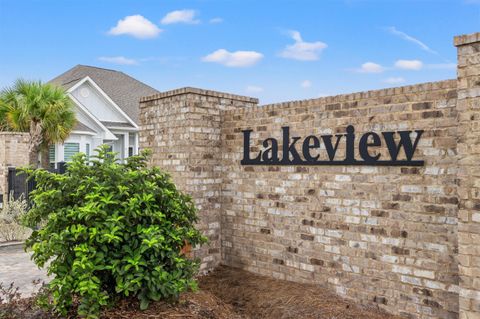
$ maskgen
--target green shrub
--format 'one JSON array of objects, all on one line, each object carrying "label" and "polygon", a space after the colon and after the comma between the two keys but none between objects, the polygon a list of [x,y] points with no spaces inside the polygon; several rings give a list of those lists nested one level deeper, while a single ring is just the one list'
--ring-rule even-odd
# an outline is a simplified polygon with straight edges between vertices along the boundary
[{"label": "green shrub", "polygon": [[192,199],[178,191],[168,175],[156,168],[146,168],[149,155],[146,151],[139,156],[130,157],[126,164],[121,164],[102,146],[92,161],[88,162],[84,154],[76,155],[64,175],[50,173],[44,170],[26,170],[30,177],[35,179],[38,188],[30,194],[34,205],[23,220],[31,228],[43,221],[44,225],[27,240],[27,247],[33,250],[33,259],[40,268],[47,265],[48,273],[54,277],[49,286],[53,299],[53,307],[62,314],[66,314],[78,300],[78,314],[83,317],[96,318],[101,308],[121,298],[134,296],[139,299],[141,309],[147,308],[150,301],[177,298],[182,291],[197,288],[193,277],[198,269],[198,261],[190,259],[181,252],[185,244],[198,245],[206,240],[194,227],[197,218]]}]

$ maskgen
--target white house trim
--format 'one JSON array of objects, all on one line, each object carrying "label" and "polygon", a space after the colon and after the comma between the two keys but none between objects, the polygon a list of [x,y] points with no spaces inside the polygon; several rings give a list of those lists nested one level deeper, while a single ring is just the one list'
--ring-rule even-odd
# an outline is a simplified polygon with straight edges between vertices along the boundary
[{"label": "white house trim", "polygon": [[138,130],[139,128],[137,124],[115,103],[90,77],[87,76],[81,80],[69,89],[67,92],[72,92],[77,88],[84,83],[88,81],[114,108],[133,126]]},{"label": "white house trim", "polygon": [[[113,133],[105,126],[101,123],[101,121],[96,118],[87,108],[83,106],[83,104],[74,97],[73,94],[69,94],[69,96],[81,110],[85,112],[85,114],[91,118],[105,133],[105,139],[111,140],[115,140],[117,139]],[[68,92],[71,93],[70,89]]]},{"label": "white house trim", "polygon": [[89,135],[94,136],[98,134],[91,132],[87,131],[75,130],[74,130],[70,133],[74,134]]},{"label": "white house trim", "polygon": [[138,129],[134,128],[119,127],[111,126],[108,128],[111,130],[114,130],[127,131],[134,132],[138,132]]}]

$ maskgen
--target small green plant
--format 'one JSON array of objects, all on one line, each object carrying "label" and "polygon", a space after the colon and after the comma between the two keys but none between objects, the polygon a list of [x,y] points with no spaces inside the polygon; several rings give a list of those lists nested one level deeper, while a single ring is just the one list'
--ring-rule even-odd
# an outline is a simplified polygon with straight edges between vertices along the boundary
[{"label": "small green plant", "polygon": [[27,238],[31,233],[30,229],[21,225],[21,221],[22,217],[26,214],[27,208],[27,202],[22,195],[17,199],[13,198],[15,197],[11,193],[8,200],[0,211],[0,241],[10,241],[23,240]]},{"label": "small green plant", "polygon": [[101,147],[92,161],[88,162],[84,154],[78,154],[68,166],[67,172],[63,175],[50,173],[45,170],[26,170],[30,177],[35,179],[37,186],[30,196],[33,206],[24,218],[24,223],[33,228],[43,221],[42,229],[33,232],[25,246],[33,251],[33,259],[39,267],[47,266],[49,275],[53,275],[53,279],[49,284],[54,309],[64,315],[78,302],[77,312],[81,317],[96,318],[102,307],[119,299],[132,296],[138,298],[142,309],[146,309],[151,301],[177,298],[182,291],[196,288],[196,282],[193,277],[198,269],[198,261],[189,258],[181,252],[186,242],[194,246],[202,243],[206,240],[194,226],[197,219],[196,210],[190,197],[178,191],[169,176],[157,168],[147,168],[149,152],[144,152],[139,156],[130,157],[125,164],[120,164],[106,147]]}]

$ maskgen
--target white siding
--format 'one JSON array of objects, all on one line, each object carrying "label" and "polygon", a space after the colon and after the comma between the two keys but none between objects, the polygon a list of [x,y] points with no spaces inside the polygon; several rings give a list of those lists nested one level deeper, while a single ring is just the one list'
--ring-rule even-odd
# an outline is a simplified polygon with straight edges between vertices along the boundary
[{"label": "white siding", "polygon": [[91,112],[95,117],[101,121],[124,122],[128,121],[116,110],[114,106],[109,103],[97,90],[92,87],[89,83],[85,82],[73,91],[71,94]]}]

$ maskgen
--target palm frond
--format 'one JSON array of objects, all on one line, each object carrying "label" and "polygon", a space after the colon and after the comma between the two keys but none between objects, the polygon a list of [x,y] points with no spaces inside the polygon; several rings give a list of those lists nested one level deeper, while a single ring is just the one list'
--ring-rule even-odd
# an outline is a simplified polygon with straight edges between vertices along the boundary
[{"label": "palm frond", "polygon": [[73,103],[63,88],[49,84],[43,84],[38,81],[27,81],[22,79],[18,79],[13,86],[5,89],[0,92],[0,129],[4,130],[29,131],[31,122],[37,122],[41,123],[44,143],[49,144],[64,141],[69,135],[76,124],[76,118]]}]

